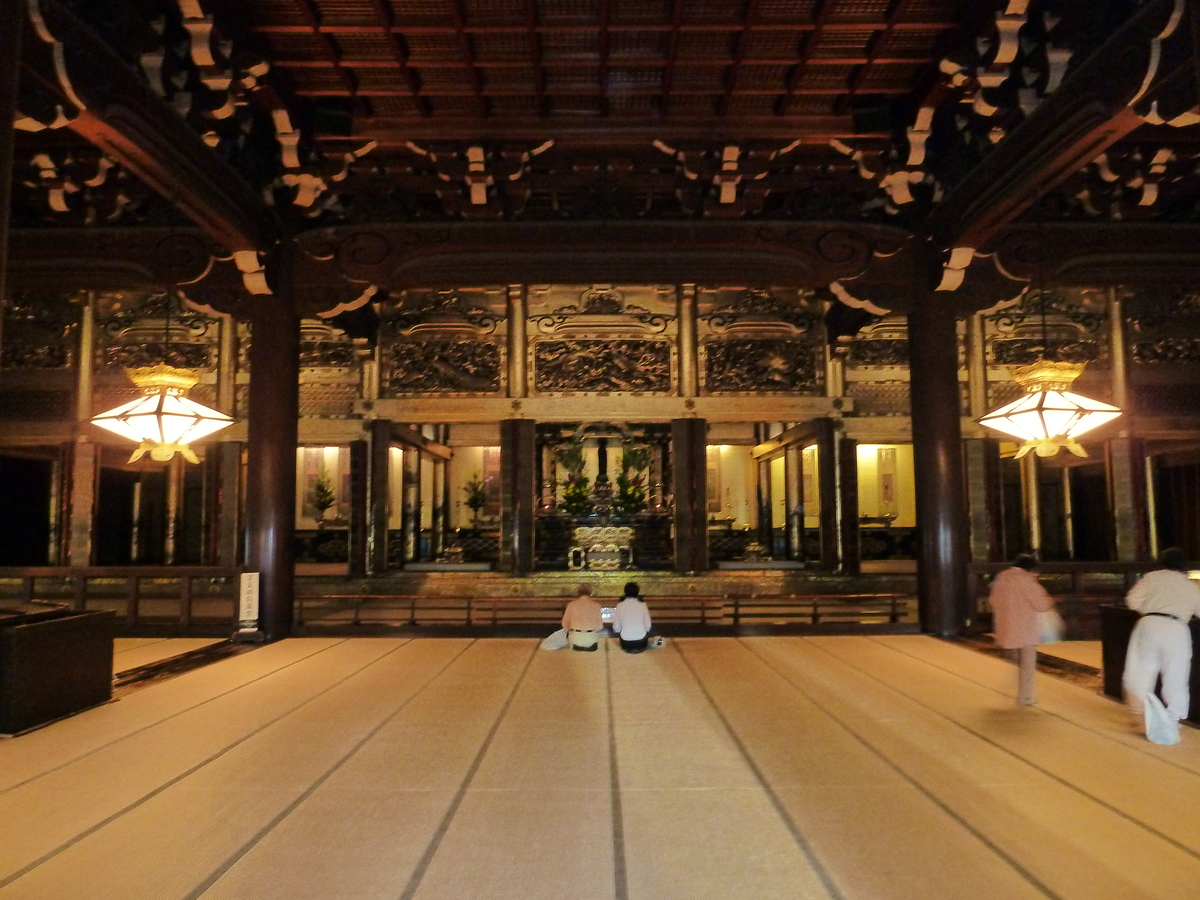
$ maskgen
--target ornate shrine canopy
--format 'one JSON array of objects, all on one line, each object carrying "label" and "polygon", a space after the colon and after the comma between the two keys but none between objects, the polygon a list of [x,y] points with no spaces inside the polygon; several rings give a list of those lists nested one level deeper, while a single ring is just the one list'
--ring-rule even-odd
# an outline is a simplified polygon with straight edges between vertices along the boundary
[{"label": "ornate shrine canopy", "polygon": [[1200,13],[1180,0],[996,0],[970,3],[947,0],[424,0],[119,0],[101,5],[75,0],[5,0],[23,22],[12,185],[11,284],[191,284],[192,299],[235,313],[274,290],[273,259],[292,254],[301,313],[334,315],[389,288],[511,281],[753,281],[827,287],[850,304],[903,311],[930,288],[953,291],[963,312],[1012,298],[1036,275],[1065,282],[1194,280],[1200,235],[1196,42]]}]

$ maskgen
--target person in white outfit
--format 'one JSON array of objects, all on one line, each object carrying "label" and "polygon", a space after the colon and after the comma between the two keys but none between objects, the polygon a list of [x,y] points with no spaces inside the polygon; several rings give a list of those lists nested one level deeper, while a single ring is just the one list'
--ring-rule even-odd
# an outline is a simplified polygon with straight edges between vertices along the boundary
[{"label": "person in white outfit", "polygon": [[1160,557],[1160,568],[1147,574],[1131,589],[1126,598],[1126,605],[1141,614],[1131,636],[1127,652],[1123,680],[1126,701],[1136,715],[1142,716],[1145,696],[1154,690],[1157,677],[1162,676],[1162,695],[1168,712],[1177,720],[1187,717],[1190,703],[1189,684],[1193,648],[1188,622],[1194,616],[1200,616],[1200,588],[1187,577],[1184,552],[1177,548],[1168,548]]},{"label": "person in white outfit", "polygon": [[614,609],[612,623],[613,631],[619,635],[621,649],[628,653],[639,653],[648,648],[648,633],[651,627],[651,619],[645,601],[641,598],[638,583],[630,582],[625,585],[623,598]]}]

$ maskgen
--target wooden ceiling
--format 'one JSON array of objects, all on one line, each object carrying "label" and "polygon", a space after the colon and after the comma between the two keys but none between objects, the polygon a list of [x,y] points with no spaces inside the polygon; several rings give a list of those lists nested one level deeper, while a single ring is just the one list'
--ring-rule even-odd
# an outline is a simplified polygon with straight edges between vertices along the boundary
[{"label": "wooden ceiling", "polygon": [[[960,4],[947,0],[416,0],[223,0],[225,6],[292,82],[296,95],[313,98],[327,110],[343,109],[352,135],[395,145],[418,139],[573,139],[611,144],[615,140],[825,139],[870,134],[885,137],[889,129],[873,111],[910,93],[936,69],[939,50],[960,22]],[[327,140],[343,137],[334,127],[320,135]]]}]

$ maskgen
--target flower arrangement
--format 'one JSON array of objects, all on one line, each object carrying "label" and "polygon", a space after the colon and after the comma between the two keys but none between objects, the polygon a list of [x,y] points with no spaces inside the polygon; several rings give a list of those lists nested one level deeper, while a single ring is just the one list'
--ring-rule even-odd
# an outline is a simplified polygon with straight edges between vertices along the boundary
[{"label": "flower arrangement", "polygon": [[613,507],[616,512],[627,515],[635,515],[645,510],[647,503],[647,496],[645,484],[645,472],[649,465],[650,457],[649,448],[642,446],[635,446],[627,442],[623,447],[621,470],[616,479],[616,491],[613,500]]},{"label": "flower arrangement", "polygon": [[582,438],[577,438],[567,445],[559,448],[556,452],[556,461],[567,472],[563,482],[562,501],[559,508],[569,516],[584,516],[592,513],[593,501],[590,480],[584,473],[585,463]]},{"label": "flower arrangement", "polygon": [[472,521],[473,527],[477,528],[480,513],[486,503],[485,481],[480,474],[477,470],[463,486],[463,492],[465,496],[465,504],[472,512]]}]

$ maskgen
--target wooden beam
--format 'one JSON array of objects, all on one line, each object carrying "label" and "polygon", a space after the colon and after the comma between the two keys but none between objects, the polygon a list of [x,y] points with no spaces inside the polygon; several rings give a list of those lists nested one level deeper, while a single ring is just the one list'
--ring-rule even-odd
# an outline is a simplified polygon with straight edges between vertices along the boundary
[{"label": "wooden beam", "polygon": [[[1175,0],[1153,0],[1122,25],[1091,57],[957,185],[952,188],[928,218],[928,230],[943,247],[979,247],[1030,206],[1037,196],[1044,195],[1144,122],[1130,104],[1148,102],[1154,87],[1143,82],[1147,79],[1159,86],[1180,68],[1192,69],[1191,54],[1162,54],[1161,62],[1153,46],[1174,13]],[[1122,63],[1114,70],[1114,60]]]},{"label": "wooden beam", "polygon": [[432,458],[446,460],[452,459],[453,451],[448,447],[425,438],[419,431],[408,426],[396,423],[391,423],[390,435],[392,442],[413,448]]},{"label": "wooden beam", "polygon": [[796,424],[774,437],[755,446],[751,452],[752,458],[756,460],[770,459],[780,455],[790,448],[796,446],[804,447],[814,442],[817,437],[817,428],[812,420]]},{"label": "wooden beam", "polygon": [[[66,6],[54,0],[41,0],[44,27],[32,31],[25,43],[22,74],[57,96],[65,109],[77,112],[68,126],[99,148],[168,200],[228,250],[266,250],[273,245],[277,232],[274,219],[257,192],[234,169],[205,144],[198,133],[174,110],[166,106],[122,59]],[[62,65],[47,67],[47,61],[58,58]],[[45,37],[50,36],[52,47],[46,46]]]}]

